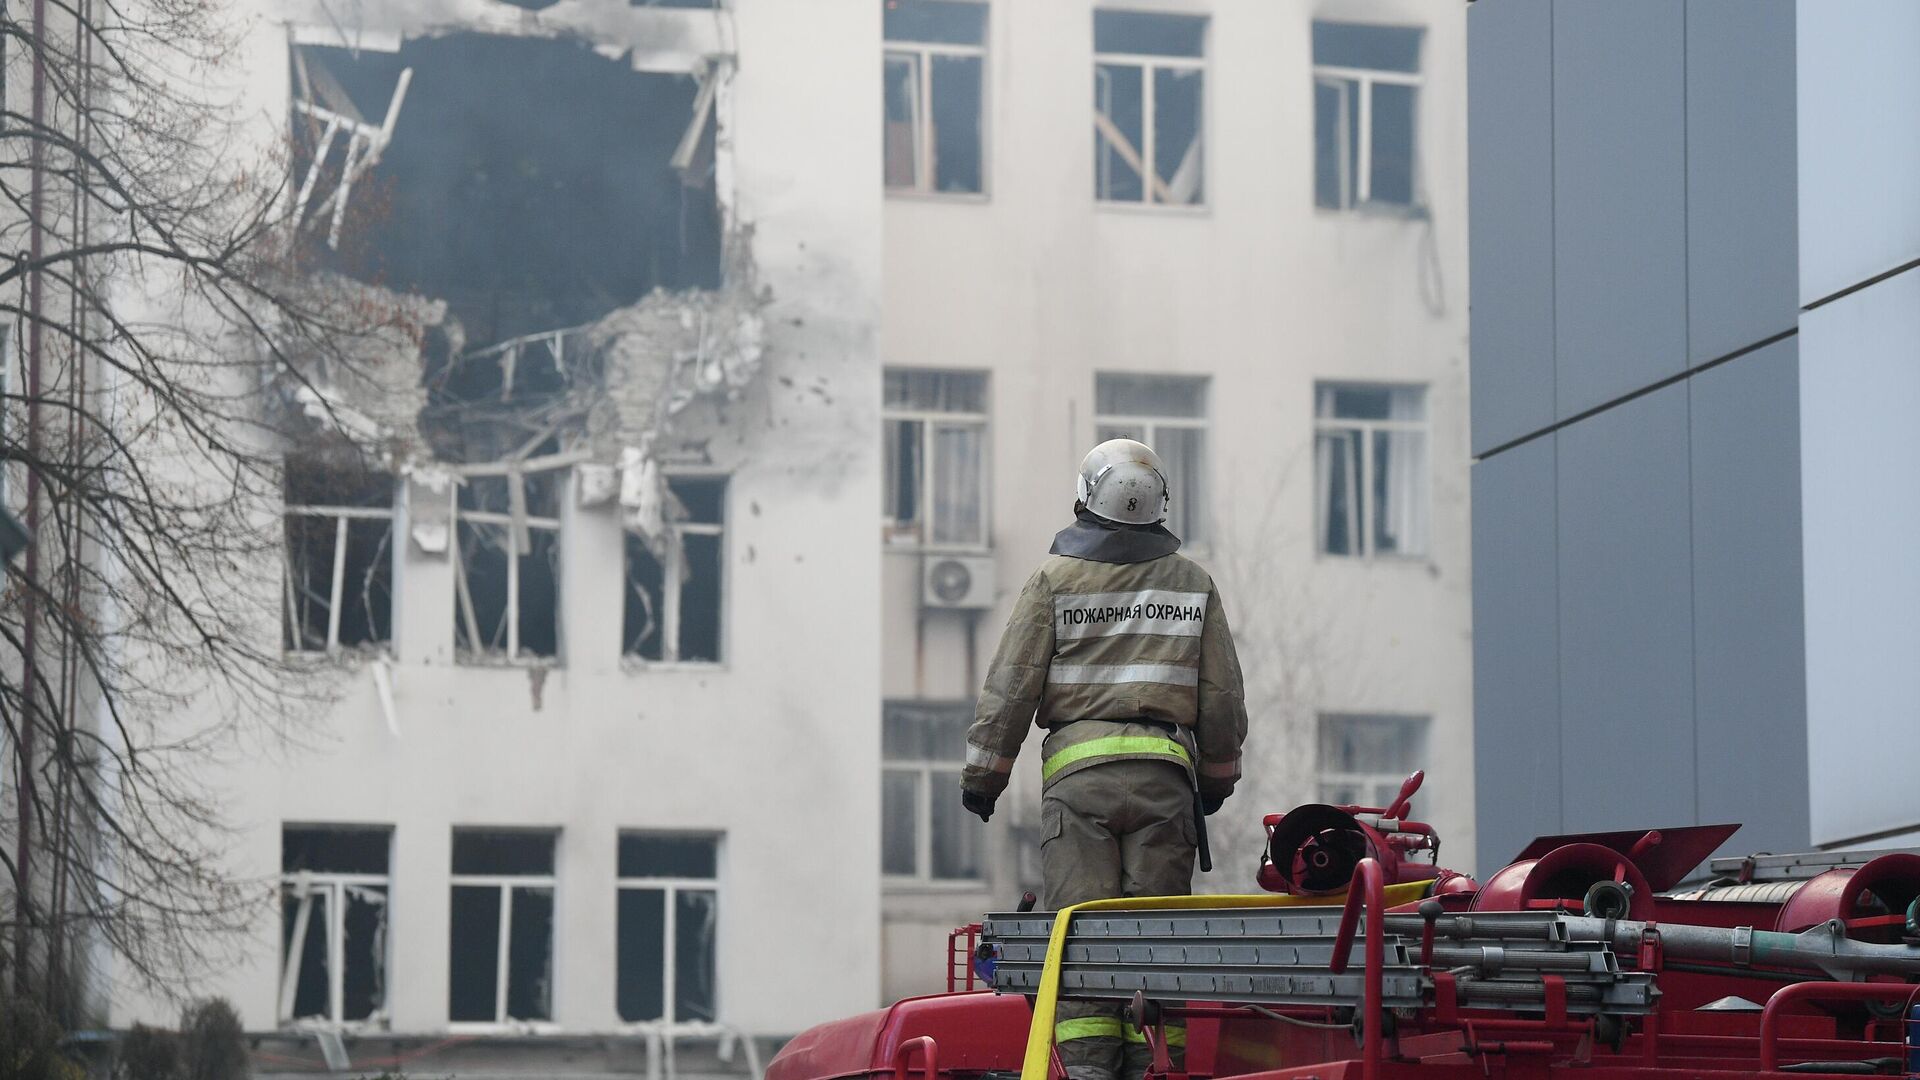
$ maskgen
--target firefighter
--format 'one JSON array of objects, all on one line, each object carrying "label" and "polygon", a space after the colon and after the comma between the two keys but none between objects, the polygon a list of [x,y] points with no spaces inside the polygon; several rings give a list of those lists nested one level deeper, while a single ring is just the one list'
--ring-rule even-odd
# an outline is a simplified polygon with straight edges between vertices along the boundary
[{"label": "firefighter", "polygon": [[[1074,523],[1056,535],[1050,556],[1028,580],[1016,603],[985,681],[967,741],[961,800],[968,811],[989,820],[1031,722],[1047,730],[1042,749],[1042,905],[1050,910],[1105,897],[1187,895],[1204,826],[1203,816],[1216,812],[1238,781],[1246,721],[1241,672],[1221,601],[1207,572],[1177,552],[1181,542],[1163,525],[1170,496],[1161,460],[1148,446],[1118,438],[1096,446],[1080,465]],[[1070,1080],[1138,1080],[1152,1059],[1143,1037],[1123,1022],[1119,1005],[1061,1002],[1056,1016],[1055,1043]],[[1185,1031],[1170,1025],[1168,1041],[1179,1054]]]}]

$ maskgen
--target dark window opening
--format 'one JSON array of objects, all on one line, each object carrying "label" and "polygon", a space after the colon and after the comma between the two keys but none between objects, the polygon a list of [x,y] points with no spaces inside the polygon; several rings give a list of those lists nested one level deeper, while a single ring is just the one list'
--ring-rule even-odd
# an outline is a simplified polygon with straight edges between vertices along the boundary
[{"label": "dark window opening", "polygon": [[623,833],[620,838],[616,1005],[623,1020],[630,1022],[665,1020],[672,1022],[715,1021],[718,1017],[717,979],[718,897],[718,836]]},{"label": "dark window opening", "polygon": [[[721,279],[721,221],[713,186],[696,163],[712,132],[691,125],[711,126],[712,95],[695,75],[635,71],[627,57],[603,57],[585,41],[459,33],[408,40],[393,54],[297,45],[293,76],[294,100],[380,126],[410,71],[389,139],[356,180],[335,244],[324,243],[331,221],[315,221],[302,231],[323,263],[366,282],[446,300],[470,348],[585,324],[658,288],[717,288]],[[293,118],[296,177],[305,177],[324,142],[329,156],[308,201],[308,217],[317,217],[351,150],[338,132],[330,143],[311,109],[297,103]]]},{"label": "dark window opening", "polygon": [[392,515],[394,480],[387,474],[290,458],[285,467],[285,579],[283,593],[283,648],[290,652],[332,652],[344,647],[375,646],[391,641],[393,574]]},{"label": "dark window opening", "polygon": [[529,473],[465,478],[458,491],[455,602],[456,645],[464,657],[507,659],[557,656],[559,632],[559,502],[564,485],[564,469]]},{"label": "dark window opening", "polygon": [[283,849],[280,1022],[317,1021],[345,1024],[365,1022],[383,1013],[386,997],[390,829],[366,827],[288,827],[283,830]]},{"label": "dark window opening", "polygon": [[449,948],[449,1014],[451,1021],[496,1023],[549,1020],[552,1015],[556,835],[544,831],[455,829],[453,837]]},{"label": "dark window opening", "polygon": [[1203,204],[1205,45],[1207,18],[1146,13],[1095,10],[1094,138],[1096,198],[1106,201],[1185,205]]},{"label": "dark window opening", "polygon": [[1418,28],[1318,22],[1313,25],[1315,202],[1325,209],[1350,209],[1371,205],[1403,213],[1418,205],[1417,164],[1417,106],[1421,79],[1419,54],[1425,32]]},{"label": "dark window opening", "polygon": [[487,830],[457,829],[453,835],[452,872],[457,875],[553,875],[555,868],[555,841],[552,833],[541,831]]},{"label": "dark window opening", "polygon": [[626,654],[653,661],[716,662],[722,659],[724,620],[725,507],[726,477],[676,476],[667,478],[669,499],[664,536],[653,542],[633,530],[626,535],[626,592],[622,627]]}]

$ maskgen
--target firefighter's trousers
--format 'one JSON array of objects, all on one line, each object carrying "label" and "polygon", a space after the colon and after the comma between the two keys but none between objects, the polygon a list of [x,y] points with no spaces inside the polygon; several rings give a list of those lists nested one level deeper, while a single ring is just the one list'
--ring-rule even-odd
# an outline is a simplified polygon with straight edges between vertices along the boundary
[{"label": "firefighter's trousers", "polygon": [[[1087,901],[1120,897],[1188,895],[1197,851],[1193,799],[1188,773],[1176,763],[1141,760],[1117,760],[1089,766],[1056,779],[1046,788],[1042,806],[1042,907],[1052,910]],[[1142,1036],[1122,1020],[1123,1005],[1062,1001],[1056,1011],[1055,1043],[1070,1080],[1139,1080],[1152,1058]],[[1183,1056],[1184,1029],[1167,1026],[1177,1066]]]}]

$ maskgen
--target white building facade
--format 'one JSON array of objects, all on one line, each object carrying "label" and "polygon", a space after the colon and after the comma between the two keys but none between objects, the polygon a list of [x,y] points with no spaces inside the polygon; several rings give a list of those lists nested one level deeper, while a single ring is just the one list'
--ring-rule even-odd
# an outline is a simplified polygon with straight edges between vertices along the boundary
[{"label": "white building facade", "polygon": [[1465,7],[1385,0],[1279,5],[1246,0],[1076,3],[890,4],[884,45],[883,470],[883,831],[885,987],[888,997],[940,987],[946,930],[1014,902],[1038,881],[1037,739],[987,827],[957,803],[963,732],[1013,598],[1071,515],[1074,469],[1094,442],[1121,434],[1148,440],[1168,462],[1174,493],[1171,527],[1219,582],[1247,676],[1252,724],[1242,792],[1211,822],[1218,870],[1195,885],[1220,892],[1251,889],[1263,815],[1303,801],[1384,802],[1413,767],[1431,777],[1417,805],[1449,841],[1442,859],[1466,868],[1473,848],[1466,393]]}]

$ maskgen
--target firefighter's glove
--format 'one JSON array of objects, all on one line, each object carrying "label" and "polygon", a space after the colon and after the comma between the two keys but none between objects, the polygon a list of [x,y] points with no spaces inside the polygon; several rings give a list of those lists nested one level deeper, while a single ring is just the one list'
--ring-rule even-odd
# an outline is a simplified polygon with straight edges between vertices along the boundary
[{"label": "firefighter's glove", "polygon": [[1202,812],[1204,816],[1211,816],[1220,810],[1226,800],[1226,795],[1208,795],[1202,796],[1201,803]]},{"label": "firefighter's glove", "polygon": [[971,790],[963,789],[961,799],[963,806],[967,811],[976,815],[984,822],[990,821],[994,808],[995,799]]}]

